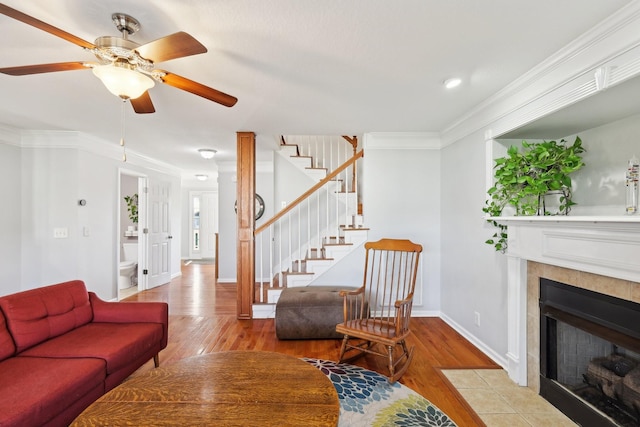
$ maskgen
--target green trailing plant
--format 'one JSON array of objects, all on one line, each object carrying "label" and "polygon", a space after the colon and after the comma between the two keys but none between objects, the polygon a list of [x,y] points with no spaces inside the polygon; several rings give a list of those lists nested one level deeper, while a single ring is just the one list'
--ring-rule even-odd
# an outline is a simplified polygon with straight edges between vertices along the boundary
[{"label": "green trailing plant", "polygon": [[138,224],[138,194],[136,193],[131,196],[125,196],[124,199],[127,205],[127,209],[129,214],[129,219],[131,219],[134,224]]},{"label": "green trailing plant", "polygon": [[[498,217],[502,215],[505,208],[511,207],[517,216],[532,215],[547,215],[556,214],[567,215],[575,204],[572,200],[572,181],[569,175],[584,166],[581,155],[584,151],[581,138],[577,137],[572,145],[567,145],[565,140],[534,143],[522,142],[522,147],[512,146],[507,150],[507,156],[495,160],[494,172],[495,184],[488,191],[489,197],[483,210],[489,217]],[[489,222],[498,229],[494,235],[485,242],[494,246],[496,250],[504,252],[507,247],[507,227],[496,220],[489,218]],[[545,197],[556,193],[558,202],[557,210],[554,214],[547,210]]]}]

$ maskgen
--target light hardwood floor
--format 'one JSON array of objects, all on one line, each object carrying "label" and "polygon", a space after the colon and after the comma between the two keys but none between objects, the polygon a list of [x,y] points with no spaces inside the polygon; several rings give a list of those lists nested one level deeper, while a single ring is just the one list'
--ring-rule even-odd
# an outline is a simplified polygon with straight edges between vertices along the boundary
[{"label": "light hardwood floor", "polygon": [[[124,301],[166,301],[169,305],[169,340],[167,348],[160,353],[160,364],[165,365],[183,358],[206,353],[234,350],[274,351],[295,356],[337,360],[341,340],[277,340],[273,319],[236,320],[236,284],[216,283],[213,265],[191,264],[182,267],[182,276],[173,280],[168,284],[127,297]],[[411,322],[412,333],[407,344],[415,346],[414,360],[400,382],[419,393],[445,412],[461,427],[470,426],[483,426],[484,424],[447,380],[441,369],[469,369],[500,368],[494,362],[476,348],[439,318],[413,318]],[[369,369],[385,373],[384,360],[368,355],[352,363]],[[147,362],[134,376],[153,368],[153,362]]]}]

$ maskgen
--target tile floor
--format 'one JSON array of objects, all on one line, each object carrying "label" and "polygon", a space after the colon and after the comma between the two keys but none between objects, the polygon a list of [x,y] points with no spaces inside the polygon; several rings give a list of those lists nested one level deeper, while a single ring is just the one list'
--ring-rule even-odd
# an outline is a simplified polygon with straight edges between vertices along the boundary
[{"label": "tile floor", "polygon": [[512,381],[503,369],[460,369],[458,370],[442,370],[442,372],[488,427],[562,427],[567,426],[574,427],[577,425],[531,389],[519,386]]}]

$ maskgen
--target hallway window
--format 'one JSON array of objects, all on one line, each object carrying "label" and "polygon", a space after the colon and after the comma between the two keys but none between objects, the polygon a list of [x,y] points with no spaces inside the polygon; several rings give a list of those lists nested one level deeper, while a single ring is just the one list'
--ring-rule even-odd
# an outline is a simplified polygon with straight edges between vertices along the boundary
[{"label": "hallway window", "polygon": [[192,230],[193,230],[192,249],[194,251],[200,251],[200,197],[196,196],[191,200],[193,200],[192,213],[192,225],[193,223]]}]

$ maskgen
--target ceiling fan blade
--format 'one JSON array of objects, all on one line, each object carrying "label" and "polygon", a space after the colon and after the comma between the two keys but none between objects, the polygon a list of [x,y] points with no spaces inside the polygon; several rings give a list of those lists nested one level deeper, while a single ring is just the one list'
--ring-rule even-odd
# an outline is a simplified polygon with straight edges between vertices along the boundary
[{"label": "ceiling fan blade", "polygon": [[237,98],[196,82],[172,73],[162,70],[155,70],[165,75],[161,77],[162,82],[174,87],[191,93],[228,107],[231,107],[236,104]]},{"label": "ceiling fan blade", "polygon": [[10,7],[0,3],[0,13],[44,31],[68,41],[82,47],[90,49],[96,48],[95,45],[60,29],[21,12]]},{"label": "ceiling fan blade", "polygon": [[141,56],[156,63],[183,57],[207,52],[206,47],[186,32],[178,32],[140,46],[136,50]]},{"label": "ceiling fan blade", "polygon": [[146,91],[139,97],[134,99],[130,99],[131,104],[133,108],[136,113],[141,114],[154,113],[155,109],[148,91]]},{"label": "ceiling fan blade", "polygon": [[83,62],[65,62],[61,63],[39,64],[35,65],[0,68],[0,73],[14,76],[18,76],[53,72],[86,69],[90,68]]}]

